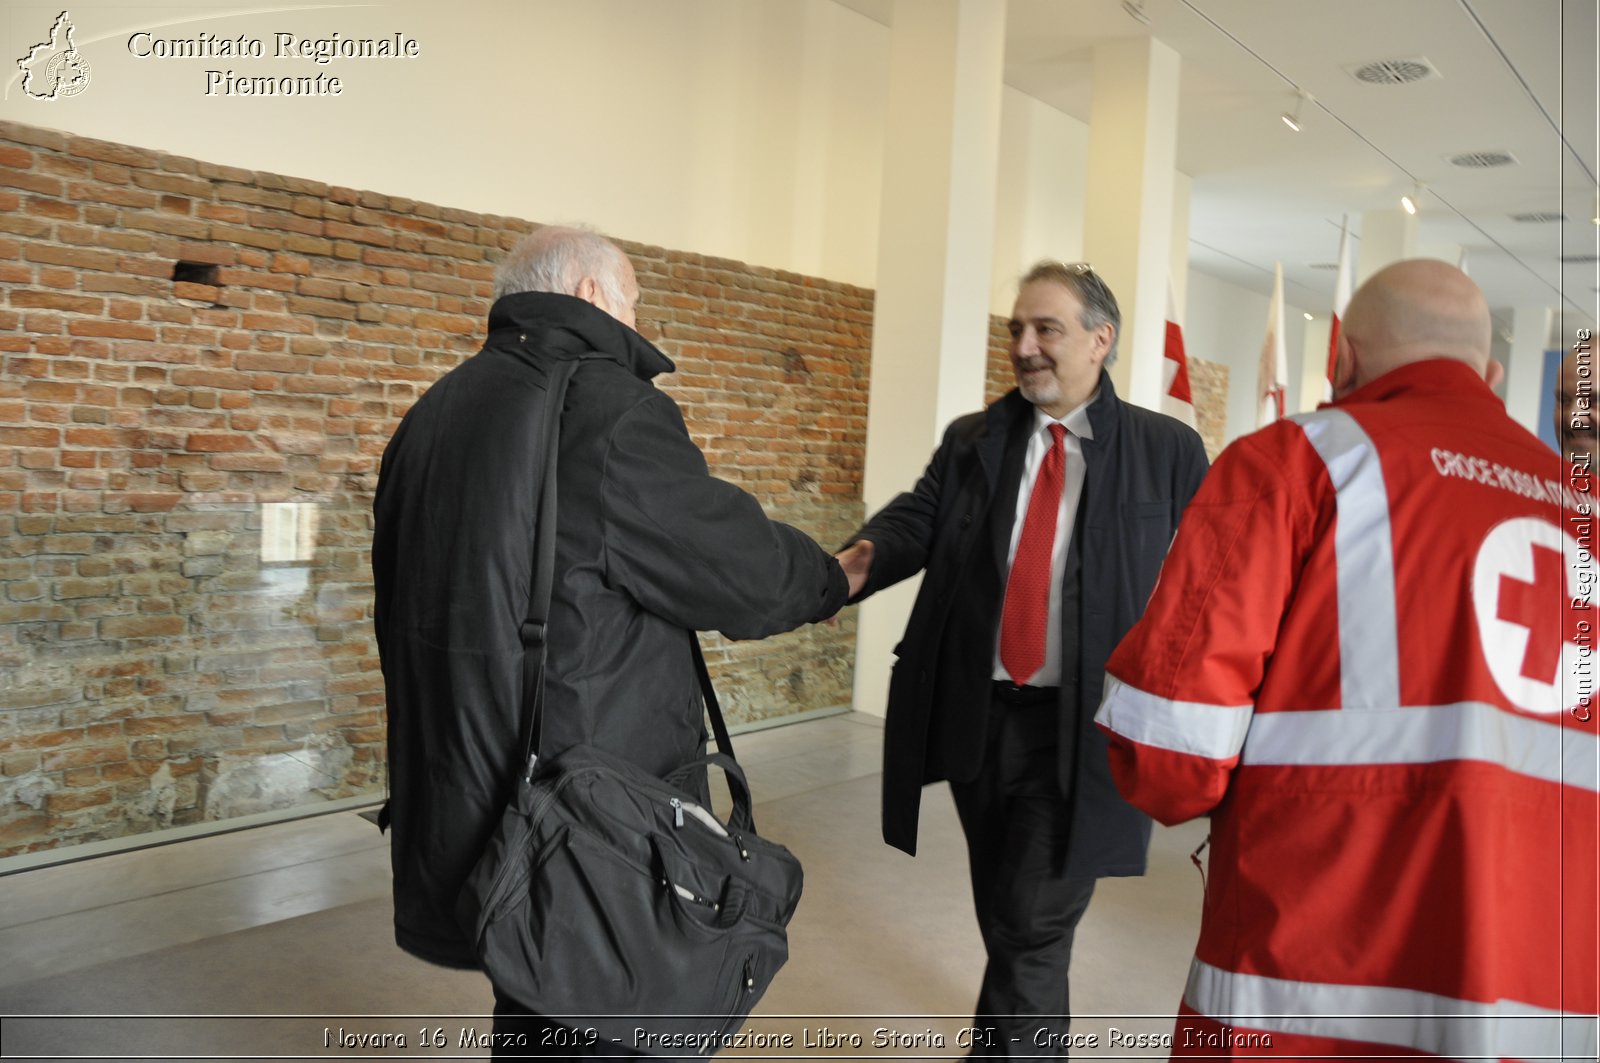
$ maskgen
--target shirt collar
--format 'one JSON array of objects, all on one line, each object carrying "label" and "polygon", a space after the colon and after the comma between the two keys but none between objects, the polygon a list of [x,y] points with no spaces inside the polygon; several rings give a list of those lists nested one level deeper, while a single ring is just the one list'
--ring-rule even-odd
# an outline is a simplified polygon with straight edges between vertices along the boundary
[{"label": "shirt collar", "polygon": [[1088,410],[1100,393],[1098,388],[1086,401],[1073,409],[1060,419],[1052,418],[1040,408],[1035,407],[1035,433],[1044,431],[1049,424],[1060,423],[1076,437],[1094,439],[1093,427],[1089,417]]}]

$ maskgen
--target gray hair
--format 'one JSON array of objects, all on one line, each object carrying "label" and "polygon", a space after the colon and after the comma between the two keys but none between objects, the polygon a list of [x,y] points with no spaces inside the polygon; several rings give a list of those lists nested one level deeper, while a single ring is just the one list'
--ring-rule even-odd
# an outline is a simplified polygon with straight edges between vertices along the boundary
[{"label": "gray hair", "polygon": [[619,308],[627,305],[622,278],[627,259],[623,252],[605,236],[593,230],[571,227],[545,226],[520,239],[496,268],[493,287],[494,298],[526,292],[543,292],[574,295],[585,277],[593,279],[610,305]]},{"label": "gray hair", "polygon": [[1120,311],[1116,298],[1104,281],[1088,263],[1067,263],[1045,260],[1037,263],[1022,277],[1021,286],[1041,281],[1048,281],[1062,285],[1075,294],[1082,305],[1079,322],[1082,328],[1092,331],[1104,324],[1110,324],[1113,329],[1111,344],[1104,364],[1110,366],[1115,362],[1120,331]]}]

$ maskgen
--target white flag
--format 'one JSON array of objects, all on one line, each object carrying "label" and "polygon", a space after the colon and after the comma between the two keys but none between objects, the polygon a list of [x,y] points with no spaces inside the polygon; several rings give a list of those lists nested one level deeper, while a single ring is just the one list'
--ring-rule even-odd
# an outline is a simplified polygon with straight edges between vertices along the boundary
[{"label": "white flag", "polygon": [[1285,416],[1288,373],[1283,321],[1283,284],[1281,262],[1275,262],[1274,290],[1268,313],[1267,324],[1258,373],[1258,428],[1268,425]]}]

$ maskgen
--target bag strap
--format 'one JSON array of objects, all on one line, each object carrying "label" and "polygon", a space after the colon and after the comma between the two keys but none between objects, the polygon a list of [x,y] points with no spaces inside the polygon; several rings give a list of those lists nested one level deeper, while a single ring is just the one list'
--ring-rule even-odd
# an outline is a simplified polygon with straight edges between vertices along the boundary
[{"label": "bag strap", "polygon": [[539,488],[528,612],[518,632],[523,646],[522,675],[522,706],[529,719],[529,728],[524,747],[525,778],[531,779],[538,759],[542,732],[549,609],[553,591],[557,502],[557,462],[564,395],[577,362],[563,359],[556,362],[546,386],[544,410],[545,418],[545,465]]},{"label": "bag strap", "polygon": [[[532,780],[541,749],[549,613],[554,584],[557,501],[557,463],[560,425],[565,393],[577,360],[558,360],[547,385],[545,404],[546,428],[545,445],[546,461],[540,487],[528,613],[519,630],[524,651],[522,669],[522,705],[531,722],[524,748],[525,779]],[[696,632],[690,629],[687,633],[705,708],[709,715],[717,749],[731,761],[735,755]],[[749,794],[746,786],[744,819],[749,820]]]}]

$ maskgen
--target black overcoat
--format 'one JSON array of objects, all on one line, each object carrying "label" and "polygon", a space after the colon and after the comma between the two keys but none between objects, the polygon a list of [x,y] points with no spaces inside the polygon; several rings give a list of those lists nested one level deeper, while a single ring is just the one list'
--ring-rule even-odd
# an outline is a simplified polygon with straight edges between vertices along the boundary
[{"label": "black overcoat", "polygon": [[[926,570],[892,673],[885,733],[882,824],[885,842],[914,854],[922,785],[939,780],[970,781],[983,763],[990,686],[1003,593],[1003,575],[1020,475],[1024,438],[1033,428],[1034,408],[1015,389],[986,409],[953,422],[916,487],[893,500],[852,538],[872,540],[876,550],[868,583],[858,599]],[[1104,661],[1143,611],[1182,513],[1209,465],[1199,435],[1175,419],[1121,402],[1103,371],[1098,396],[1087,409],[1094,437],[1082,441],[1086,471],[1077,524],[1081,557],[1080,635],[1076,658],[1064,652],[1059,769],[1062,790],[1073,806],[1067,873],[1092,877],[1143,874],[1151,821],[1122,799],[1111,778],[1105,741],[1091,721],[1102,696]]]},{"label": "black overcoat", "polygon": [[396,930],[400,946],[435,963],[475,966],[473,950],[454,917],[455,898],[514,789],[525,740],[520,629],[529,600],[538,484],[545,459],[541,393],[555,361],[578,360],[565,397],[559,440],[556,570],[549,625],[543,753],[547,758],[586,742],[662,775],[693,756],[703,741],[701,696],[689,644],[691,630],[712,629],[740,639],[765,637],[834,614],[848,591],[839,565],[802,532],[768,519],[754,496],[711,475],[673,400],[650,382],[673,364],[637,333],[584,301],[565,295],[526,293],[502,297],[491,307],[485,348],[431,386],[406,415],[384,453],[374,506],[375,627],[386,689]]}]

